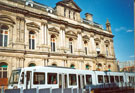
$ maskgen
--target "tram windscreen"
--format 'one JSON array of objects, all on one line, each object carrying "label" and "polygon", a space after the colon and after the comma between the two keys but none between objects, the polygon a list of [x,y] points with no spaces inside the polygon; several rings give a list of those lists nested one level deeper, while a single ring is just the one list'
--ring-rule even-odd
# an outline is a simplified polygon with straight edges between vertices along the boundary
[{"label": "tram windscreen", "polygon": [[10,78],[9,84],[18,84],[20,74],[21,70],[13,70]]}]

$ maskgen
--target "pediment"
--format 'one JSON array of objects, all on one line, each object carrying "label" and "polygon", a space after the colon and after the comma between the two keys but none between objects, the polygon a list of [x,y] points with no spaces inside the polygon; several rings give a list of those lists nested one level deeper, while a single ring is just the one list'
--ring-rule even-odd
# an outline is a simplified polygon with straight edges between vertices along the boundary
[{"label": "pediment", "polygon": [[83,39],[89,40],[89,38],[86,34],[85,36],[84,34]]},{"label": "pediment", "polygon": [[105,43],[108,44],[109,44],[109,40],[106,40]]},{"label": "pediment", "polygon": [[0,15],[0,20],[3,21],[8,22],[14,24],[15,24],[15,23],[12,18],[6,15]]},{"label": "pediment", "polygon": [[65,34],[67,35],[76,36],[78,35],[74,32],[72,31],[67,31]]},{"label": "pediment", "polygon": [[47,29],[50,31],[59,33],[59,30],[54,27]]},{"label": "pediment", "polygon": [[26,24],[27,26],[40,29],[40,26],[37,24],[33,22],[28,23]]},{"label": "pediment", "polygon": [[94,40],[100,42],[100,39],[99,38],[95,38]]},{"label": "pediment", "polygon": [[65,0],[58,2],[57,5],[61,5],[66,7],[71,8],[80,12],[82,11],[80,7],[72,0]]}]

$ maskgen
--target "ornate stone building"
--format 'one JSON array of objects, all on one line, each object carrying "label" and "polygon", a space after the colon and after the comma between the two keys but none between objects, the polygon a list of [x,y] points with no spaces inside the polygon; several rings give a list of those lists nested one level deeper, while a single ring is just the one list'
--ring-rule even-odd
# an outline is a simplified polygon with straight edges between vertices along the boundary
[{"label": "ornate stone building", "polygon": [[52,66],[70,67],[78,69],[92,70],[96,70],[107,71],[105,70],[117,71],[116,61],[113,44],[113,37],[111,30],[111,25],[107,19],[106,26],[106,30],[100,25],[94,22],[93,21],[92,14],[88,13],[85,14],[86,18],[82,19],[80,16],[80,12],[82,11],[76,3],[72,0],[64,0],[57,3],[55,9],[38,3],[31,0],[0,0],[0,77],[1,81],[2,81],[10,76],[12,70],[20,67],[37,66]]}]

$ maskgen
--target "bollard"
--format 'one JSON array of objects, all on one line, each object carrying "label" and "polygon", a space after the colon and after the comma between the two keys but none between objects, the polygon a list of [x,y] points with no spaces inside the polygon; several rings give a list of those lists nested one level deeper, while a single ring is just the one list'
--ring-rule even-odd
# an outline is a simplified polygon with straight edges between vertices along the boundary
[{"label": "bollard", "polygon": [[4,86],[2,86],[1,93],[4,93]]},{"label": "bollard", "polygon": [[23,87],[21,87],[20,92],[21,93],[23,93]]},{"label": "bollard", "polygon": [[89,93],[91,93],[91,87],[89,87]]},{"label": "bollard", "polygon": [[73,93],[73,86],[71,89],[71,93]]},{"label": "bollard", "polygon": [[39,87],[37,85],[36,93],[39,93]]},{"label": "bollard", "polygon": [[50,87],[50,93],[52,93],[52,87]]}]

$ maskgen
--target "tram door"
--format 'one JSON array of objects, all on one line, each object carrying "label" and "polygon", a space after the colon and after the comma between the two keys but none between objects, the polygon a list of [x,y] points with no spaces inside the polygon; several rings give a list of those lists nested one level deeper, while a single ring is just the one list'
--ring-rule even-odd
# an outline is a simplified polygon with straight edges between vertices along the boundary
[{"label": "tram door", "polygon": [[85,75],[78,75],[78,88],[84,88],[85,84],[84,81],[85,83],[84,76]]},{"label": "tram door", "polygon": [[32,80],[31,82],[32,78],[32,72],[30,71],[26,71],[26,89],[31,89],[31,84]]},{"label": "tram door", "polygon": [[59,74],[59,88],[68,88],[66,87],[67,85],[67,78],[65,78],[65,74],[61,73],[63,74]]}]

